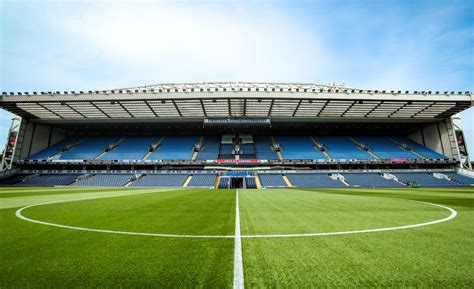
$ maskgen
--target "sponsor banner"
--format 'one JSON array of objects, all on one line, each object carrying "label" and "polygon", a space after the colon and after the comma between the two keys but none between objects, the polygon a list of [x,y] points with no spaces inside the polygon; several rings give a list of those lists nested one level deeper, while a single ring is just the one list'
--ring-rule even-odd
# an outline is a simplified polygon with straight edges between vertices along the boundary
[{"label": "sponsor banner", "polygon": [[256,159],[241,159],[237,160],[233,159],[218,159],[214,161],[218,163],[259,163],[260,161]]},{"label": "sponsor banner", "polygon": [[391,161],[389,162],[394,163],[404,163],[410,160],[406,158],[393,158],[389,160]]}]

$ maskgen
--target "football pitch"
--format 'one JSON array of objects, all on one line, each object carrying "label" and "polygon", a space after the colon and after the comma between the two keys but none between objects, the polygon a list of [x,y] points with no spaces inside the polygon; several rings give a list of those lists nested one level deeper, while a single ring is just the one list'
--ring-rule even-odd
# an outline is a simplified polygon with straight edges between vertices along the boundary
[{"label": "football pitch", "polygon": [[285,189],[243,190],[107,188],[9,188],[0,188],[0,288],[119,288],[294,288],[323,287],[436,287],[474,288],[474,188],[362,189]]}]

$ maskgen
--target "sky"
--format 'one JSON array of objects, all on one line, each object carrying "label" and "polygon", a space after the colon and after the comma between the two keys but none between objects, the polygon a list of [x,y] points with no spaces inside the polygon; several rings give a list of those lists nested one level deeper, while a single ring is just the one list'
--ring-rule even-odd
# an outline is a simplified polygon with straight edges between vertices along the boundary
[{"label": "sky", "polygon": [[[391,1],[379,0],[357,1],[90,1],[0,1],[0,91],[28,91],[99,90],[168,82],[246,81],[336,83],[355,88],[389,90],[474,91],[474,1]],[[474,108],[460,114],[470,149],[474,154]],[[0,108],[0,148],[4,145],[11,116]]]}]

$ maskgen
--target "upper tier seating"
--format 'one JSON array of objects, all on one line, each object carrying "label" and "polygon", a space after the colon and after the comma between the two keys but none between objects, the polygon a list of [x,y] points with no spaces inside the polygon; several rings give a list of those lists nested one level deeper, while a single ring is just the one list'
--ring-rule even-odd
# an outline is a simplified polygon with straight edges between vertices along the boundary
[{"label": "upper tier seating", "polygon": [[99,174],[86,178],[80,179],[71,186],[95,186],[118,187],[122,187],[135,175],[121,174]]},{"label": "upper tier seating", "polygon": [[314,138],[319,144],[323,144],[327,147],[327,152],[333,159],[338,160],[351,160],[355,159],[360,160],[374,159],[374,157],[367,152],[357,147],[355,143],[349,137],[345,136],[318,136]]},{"label": "upper tier seating", "polygon": [[205,136],[203,140],[203,145],[202,149],[197,156],[197,160],[214,160],[218,159],[218,156],[220,144],[220,137],[216,136]]},{"label": "upper tier seating", "polygon": [[46,149],[33,154],[26,158],[28,160],[45,160],[54,155],[60,152],[61,148],[74,144],[81,140],[83,138],[75,136],[77,137],[72,137],[62,140],[57,143]]},{"label": "upper tier seating", "polygon": [[287,187],[287,185],[283,179],[281,174],[265,173],[261,173],[263,174],[259,174],[259,178],[263,187]]},{"label": "upper tier seating", "polygon": [[147,175],[142,178],[135,181],[129,187],[181,187],[185,181],[188,176],[187,174],[158,174],[154,175]]},{"label": "upper tier seating", "polygon": [[240,134],[241,142],[240,147],[242,152],[240,156],[241,159],[255,159],[256,157],[255,145],[254,143],[253,136],[249,134]]},{"label": "upper tier seating", "polygon": [[395,137],[391,139],[393,139],[399,143],[400,144],[405,144],[407,145],[423,156],[430,159],[447,159],[447,157],[434,151],[415,142],[407,138],[397,137]]},{"label": "upper tier seating", "polygon": [[420,172],[407,173],[405,172],[402,173],[398,172],[393,172],[395,173],[391,173],[391,174],[396,176],[397,177],[399,181],[401,181],[405,183],[411,183],[415,182],[420,185],[425,186],[455,186],[460,184],[458,184],[445,179],[439,179],[435,177],[430,173]]},{"label": "upper tier seating", "polygon": [[305,160],[323,159],[327,160],[327,158],[321,151],[314,149],[315,145],[311,140],[309,136],[280,136],[276,137],[276,142],[281,145],[282,149],[281,153],[284,159],[291,160],[300,160],[307,159]]},{"label": "upper tier seating", "polygon": [[152,144],[157,142],[158,137],[143,137],[131,136],[125,138],[116,148],[108,152],[101,157],[100,160],[142,160],[147,153],[149,148]]},{"label": "upper tier seating", "polygon": [[354,137],[355,140],[364,145],[370,148],[373,153],[382,159],[402,158],[411,159],[418,159],[419,157],[415,154],[410,151],[403,149],[399,147],[393,142],[389,139],[385,137],[377,137],[365,136],[363,137]]},{"label": "upper tier seating", "polygon": [[293,185],[299,187],[307,188],[318,187],[346,187],[341,181],[332,179],[325,173],[294,173],[286,175],[291,183]]},{"label": "upper tier seating", "polygon": [[352,186],[375,187],[397,187],[403,185],[391,179],[386,179],[381,175],[377,173],[343,173],[344,176],[347,183]]},{"label": "upper tier seating", "polygon": [[272,141],[270,136],[256,136],[255,139],[255,145],[256,157],[257,159],[270,160],[277,160],[278,158],[276,152],[272,150]]},{"label": "upper tier seating", "polygon": [[241,144],[240,146],[243,153],[240,157],[243,159],[255,159],[256,157],[255,146],[252,142],[250,145],[250,143],[248,144]]},{"label": "upper tier seating", "polygon": [[457,173],[444,173],[443,171],[443,174],[447,175],[452,181],[457,183],[462,184],[469,185],[474,184],[474,178],[469,177],[467,176],[461,175]]},{"label": "upper tier seating", "polygon": [[221,143],[219,153],[218,159],[233,159],[236,157],[232,154],[234,147],[234,145],[230,144],[225,144]]},{"label": "upper tier seating", "polygon": [[216,178],[216,174],[194,174],[192,177],[191,181],[189,182],[188,187],[214,187],[215,180]]},{"label": "upper tier seating", "polygon": [[100,137],[88,137],[78,145],[70,150],[64,152],[57,158],[63,160],[92,160],[96,159],[107,146],[118,142],[120,138],[116,136],[110,136]]},{"label": "upper tier seating", "polygon": [[[86,138],[78,137],[71,137],[28,157],[27,160],[45,160],[55,155],[51,160],[94,160],[98,158],[102,160],[142,160],[147,154],[149,147],[158,141],[159,137],[155,136],[130,136],[123,138],[116,136],[91,136]],[[369,147],[373,153],[383,159],[394,159],[398,158],[419,159],[420,155],[435,159],[446,159],[448,158],[405,138],[392,138],[395,142],[386,137],[353,137],[359,142]],[[322,152],[317,149],[310,136],[278,136],[274,138],[276,143],[281,145],[281,155],[288,160],[320,160],[325,161],[329,158]],[[158,149],[150,154],[147,160],[191,160],[193,153],[193,146],[199,142],[199,136],[165,136]],[[360,148],[347,136],[315,136],[314,140],[325,147],[328,155],[334,160],[374,160],[373,156]],[[196,160],[234,159],[232,139],[232,134],[222,136],[207,136],[203,137],[202,150],[197,155]],[[241,144],[242,153],[240,159],[278,160],[278,154],[272,150],[272,141],[270,136],[256,136],[253,143],[250,135],[243,135],[247,141]],[[406,144],[419,154],[402,148],[395,143]],[[73,144],[78,144],[69,150],[60,153],[61,148]],[[105,148],[113,144],[118,144],[112,150],[104,153]]]},{"label": "upper tier seating", "polygon": [[75,181],[79,176],[78,174],[44,174],[42,175],[33,175],[28,177],[22,182],[15,185],[19,186],[65,186],[69,185]]},{"label": "upper tier seating", "polygon": [[153,152],[147,160],[191,160],[193,153],[193,147],[200,139],[196,136],[166,136],[160,144],[159,150]]}]

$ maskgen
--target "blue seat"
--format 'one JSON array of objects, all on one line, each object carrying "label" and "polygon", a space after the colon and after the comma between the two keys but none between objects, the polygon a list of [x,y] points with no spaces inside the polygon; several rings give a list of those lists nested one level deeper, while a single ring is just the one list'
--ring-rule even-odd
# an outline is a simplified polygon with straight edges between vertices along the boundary
[{"label": "blue seat", "polygon": [[158,137],[154,136],[148,137],[128,136],[113,150],[108,152],[101,157],[100,160],[142,160],[147,153],[150,146],[158,141]]},{"label": "blue seat", "polygon": [[144,176],[144,177],[133,182],[129,187],[181,187],[185,181],[188,176],[187,174],[180,174],[166,173],[168,174],[162,173],[164,174],[160,174],[152,175],[152,174]]},{"label": "blue seat", "polygon": [[373,187],[398,187],[403,185],[391,179],[386,179],[381,175],[377,173],[343,173],[347,183],[352,186]]},{"label": "blue seat", "polygon": [[122,187],[135,175],[123,174],[97,174],[90,177],[79,180],[71,186],[96,186],[117,187]]},{"label": "blue seat", "polygon": [[474,178],[462,175],[459,174],[454,172],[450,173],[447,173],[443,172],[443,174],[448,175],[446,176],[450,177],[451,181],[461,184],[466,185],[470,185],[474,184]]},{"label": "blue seat", "polygon": [[448,157],[438,153],[413,141],[407,138],[399,137],[394,137],[393,139],[399,143],[401,144],[405,144],[407,145],[423,156],[430,159],[447,159]]},{"label": "blue seat", "polygon": [[194,174],[192,177],[191,181],[189,182],[188,187],[213,187],[215,182],[216,176],[216,174]]},{"label": "blue seat", "polygon": [[255,177],[250,176],[246,176],[248,177],[245,177],[245,180],[246,188],[251,188],[249,189],[256,188],[257,188]]},{"label": "blue seat", "polygon": [[80,175],[78,174],[43,174],[41,175],[35,175],[28,177],[22,182],[15,185],[19,186],[65,186],[69,185],[75,181]]},{"label": "blue seat", "polygon": [[75,136],[77,137],[73,137],[67,138],[53,145],[48,148],[31,155],[25,159],[29,160],[46,160],[50,157],[60,152],[62,147],[63,148],[76,143],[82,138]]},{"label": "blue seat", "polygon": [[354,137],[358,142],[365,145],[370,148],[373,153],[382,159],[392,159],[396,158],[415,159],[419,159],[419,157],[415,154],[410,151],[400,148],[396,144],[386,137],[382,137],[374,136],[376,137],[368,136],[364,136],[362,137]]},{"label": "blue seat", "polygon": [[265,187],[287,187],[287,185],[285,181],[283,179],[281,174],[266,173],[262,173],[258,175],[262,186]]},{"label": "blue seat", "polygon": [[338,160],[371,160],[375,158],[367,152],[357,147],[355,143],[347,136],[318,136],[314,138],[319,144],[323,144],[327,147],[327,152],[333,159]]},{"label": "blue seat", "polygon": [[276,152],[272,150],[272,145],[273,143],[270,136],[257,136],[254,138],[255,142],[255,149],[256,157],[257,159],[266,160],[277,160],[278,158]]},{"label": "blue seat", "polygon": [[444,179],[439,179],[435,177],[430,173],[426,172],[395,172],[390,174],[394,174],[399,180],[405,183],[412,183],[414,182],[422,186],[457,186],[460,184]]},{"label": "blue seat", "polygon": [[116,136],[107,136],[105,137],[88,137],[78,145],[72,149],[61,153],[58,159],[63,160],[95,160],[104,149],[106,147],[117,142],[120,138]]},{"label": "blue seat", "polygon": [[234,147],[234,145],[232,144],[221,144],[218,158],[221,159],[233,159],[236,157],[232,154]]},{"label": "blue seat", "polygon": [[228,189],[230,186],[230,177],[221,177],[219,180],[218,188],[221,189]]},{"label": "blue seat", "polygon": [[160,149],[152,153],[148,158],[148,160],[191,160],[193,153],[193,147],[200,139],[196,136],[166,136],[160,144]]},{"label": "blue seat", "polygon": [[321,151],[314,149],[315,145],[311,140],[309,136],[276,136],[276,141],[281,145],[282,149],[281,153],[284,159],[291,160],[317,160],[315,159],[327,160],[327,158]]},{"label": "blue seat", "polygon": [[241,146],[240,146],[243,153],[242,154],[240,157],[242,159],[255,159],[256,157],[256,152],[255,145],[252,143],[247,143],[245,144],[241,144]]},{"label": "blue seat", "polygon": [[341,181],[330,178],[328,174],[324,173],[289,173],[285,175],[287,176],[292,185],[299,187],[307,188],[324,187],[346,187]]},{"label": "blue seat", "polygon": [[197,156],[196,160],[214,160],[218,159],[219,150],[220,146],[220,137],[216,136],[205,136],[203,140],[203,147],[202,149]]}]

